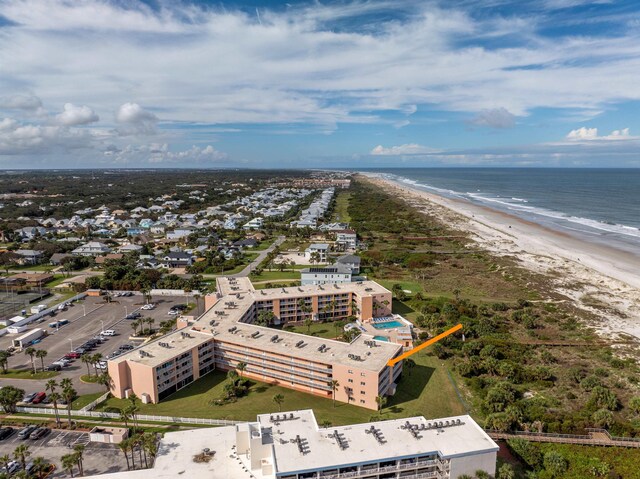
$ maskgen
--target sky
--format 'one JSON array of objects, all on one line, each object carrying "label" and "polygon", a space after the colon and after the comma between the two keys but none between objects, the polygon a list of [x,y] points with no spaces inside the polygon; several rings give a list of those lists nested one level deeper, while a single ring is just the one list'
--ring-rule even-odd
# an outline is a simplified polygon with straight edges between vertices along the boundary
[{"label": "sky", "polygon": [[242,2],[159,0],[0,0],[0,168],[229,168],[342,168],[462,166],[569,167],[640,167],[640,2],[617,0],[419,0],[280,2],[252,0]]}]

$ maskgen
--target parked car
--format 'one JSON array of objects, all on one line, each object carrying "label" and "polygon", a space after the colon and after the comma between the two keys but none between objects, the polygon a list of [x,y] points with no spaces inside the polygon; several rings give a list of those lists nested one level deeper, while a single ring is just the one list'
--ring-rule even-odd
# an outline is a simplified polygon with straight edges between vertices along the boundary
[{"label": "parked car", "polygon": [[102,331],[100,334],[103,336],[107,337],[110,336],[115,336],[116,333],[115,330],[110,329],[108,330]]},{"label": "parked car", "polygon": [[151,303],[143,305],[140,309],[143,310],[153,310],[155,308],[155,304]]},{"label": "parked car", "polygon": [[18,438],[22,440],[27,439],[30,435],[37,427],[38,426],[33,425],[29,425],[19,431],[18,436]]},{"label": "parked car", "polygon": [[10,427],[4,427],[0,428],[0,440],[3,440],[12,435],[14,431],[14,429]]},{"label": "parked car", "polygon": [[179,311],[175,309],[168,309],[170,310],[166,313],[169,315],[176,316],[180,314],[180,311]]},{"label": "parked car", "polygon": [[6,464],[6,470],[9,474],[13,474],[17,472],[20,468],[20,464],[19,462],[14,460]]},{"label": "parked car", "polygon": [[123,344],[119,346],[120,351],[121,350],[131,350],[135,347],[129,344]]},{"label": "parked car", "polygon": [[85,348],[81,347],[79,347],[72,351],[81,355],[87,352]]},{"label": "parked car", "polygon": [[41,438],[50,432],[49,428],[43,427],[39,427],[33,431],[29,436],[29,439],[34,440],[40,439]]},{"label": "parked car", "polygon": [[142,316],[141,313],[140,313],[136,311],[136,312],[129,313],[129,314],[125,316],[125,319],[127,319],[131,320],[140,318]]},{"label": "parked car", "polygon": [[81,354],[79,352],[75,351],[72,351],[64,355],[65,360],[66,359],[76,359],[80,358]]},{"label": "parked car", "polygon": [[31,403],[37,394],[37,392],[33,392],[35,393],[31,393],[24,396],[22,402],[27,403]]},{"label": "parked car", "polygon": [[105,361],[100,361],[97,365],[98,369],[107,369],[107,362]]},{"label": "parked car", "polygon": [[53,363],[46,367],[47,372],[48,371],[61,371],[63,367],[61,364],[57,363]]},{"label": "parked car", "polygon": [[31,404],[40,404],[46,397],[46,393],[41,391],[37,393],[31,402],[33,403]]}]

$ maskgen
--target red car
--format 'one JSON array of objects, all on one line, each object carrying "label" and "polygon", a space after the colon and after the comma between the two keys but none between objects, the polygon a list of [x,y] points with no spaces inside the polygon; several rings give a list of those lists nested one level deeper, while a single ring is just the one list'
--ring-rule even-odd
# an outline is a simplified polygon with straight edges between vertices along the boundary
[{"label": "red car", "polygon": [[46,397],[46,393],[44,392],[38,392],[32,401],[32,404],[38,404],[42,402]]},{"label": "red car", "polygon": [[77,352],[70,352],[66,354],[65,354],[64,358],[69,359],[77,359],[81,357],[81,354]]}]

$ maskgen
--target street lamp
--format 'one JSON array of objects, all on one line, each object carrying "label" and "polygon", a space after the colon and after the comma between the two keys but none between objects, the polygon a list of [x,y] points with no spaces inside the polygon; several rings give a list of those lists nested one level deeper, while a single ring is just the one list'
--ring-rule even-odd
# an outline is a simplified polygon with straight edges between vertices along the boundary
[{"label": "street lamp", "polygon": [[125,316],[128,316],[127,306],[124,306],[125,314]]},{"label": "street lamp", "polygon": [[70,351],[73,351],[73,344],[72,339],[69,338],[69,341],[71,345],[71,347]]},{"label": "street lamp", "polygon": [[105,331],[104,326],[104,321],[102,320],[100,320],[101,324],[102,327],[101,332]]},{"label": "street lamp", "polygon": [[82,306],[83,308],[83,316],[86,317],[86,305],[83,304]]}]

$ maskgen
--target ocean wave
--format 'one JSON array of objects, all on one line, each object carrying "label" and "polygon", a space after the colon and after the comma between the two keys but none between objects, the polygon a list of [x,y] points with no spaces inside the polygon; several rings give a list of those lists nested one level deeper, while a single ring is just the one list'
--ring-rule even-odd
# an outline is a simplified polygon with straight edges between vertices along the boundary
[{"label": "ocean wave", "polygon": [[583,217],[573,216],[560,212],[543,208],[516,203],[501,198],[489,197],[478,194],[468,194],[471,198],[482,202],[499,204],[504,206],[510,210],[520,211],[540,216],[569,222],[605,232],[640,238],[640,229],[626,225],[613,223],[609,223]]},{"label": "ocean wave", "polygon": [[436,187],[408,178],[395,175],[389,175],[388,179],[432,191],[447,197],[463,198],[473,202],[478,202],[489,204],[518,213],[537,216],[554,220],[562,226],[561,222],[566,222],[578,225],[605,233],[621,235],[627,237],[640,238],[640,229],[635,227],[622,224],[604,222],[588,218],[570,215],[557,211],[531,205],[526,198],[513,197],[507,198],[497,196],[488,196],[487,194],[470,192],[461,192],[449,189]]}]

